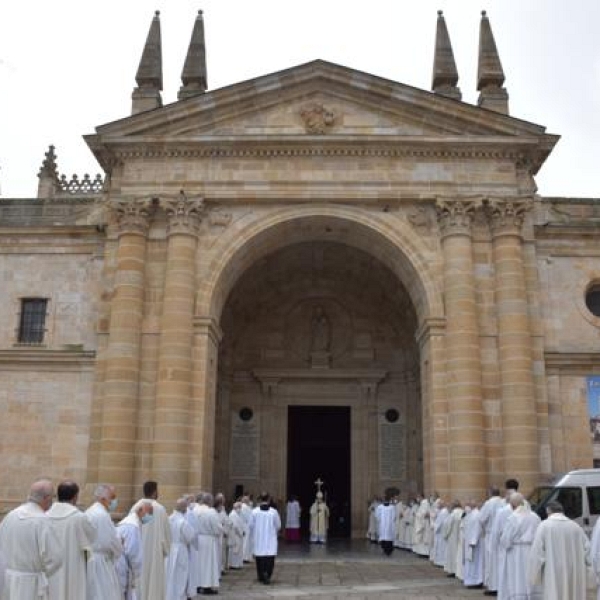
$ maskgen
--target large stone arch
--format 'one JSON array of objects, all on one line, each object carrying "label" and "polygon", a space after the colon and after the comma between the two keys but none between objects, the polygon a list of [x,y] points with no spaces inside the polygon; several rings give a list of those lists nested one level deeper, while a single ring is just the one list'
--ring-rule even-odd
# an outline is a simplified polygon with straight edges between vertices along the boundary
[{"label": "large stone arch", "polygon": [[299,241],[316,240],[339,241],[367,252],[380,260],[396,274],[408,290],[421,325],[428,319],[443,316],[441,291],[427,258],[431,251],[419,240],[415,231],[410,225],[397,217],[392,220],[357,208],[327,205],[313,205],[309,206],[286,208],[274,211],[266,217],[240,224],[222,236],[211,250],[211,260],[205,267],[206,277],[200,276],[201,285],[198,291],[196,303],[196,314],[219,321],[221,311],[229,292],[241,274],[254,262],[271,251]]},{"label": "large stone arch", "polygon": [[198,269],[198,286],[196,294],[195,393],[196,410],[191,415],[193,428],[197,433],[197,450],[192,452],[190,482],[212,485],[214,464],[216,392],[221,313],[230,293],[242,275],[260,259],[287,246],[306,241],[333,241],[359,249],[383,263],[405,287],[415,310],[418,326],[416,333],[420,356],[420,364],[424,486],[426,490],[446,491],[448,484],[447,478],[448,464],[443,377],[443,346],[444,312],[438,261],[440,256],[424,243],[409,223],[396,215],[369,211],[363,208],[326,204],[312,204],[304,206],[276,208],[269,212],[259,210],[233,220],[213,244],[200,250]]}]

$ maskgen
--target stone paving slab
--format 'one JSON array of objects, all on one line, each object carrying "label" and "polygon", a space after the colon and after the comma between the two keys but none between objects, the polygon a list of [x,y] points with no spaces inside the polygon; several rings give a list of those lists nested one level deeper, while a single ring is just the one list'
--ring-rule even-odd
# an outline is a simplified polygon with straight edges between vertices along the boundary
[{"label": "stone paving slab", "polygon": [[[409,552],[397,551],[390,557],[384,557],[376,546],[355,542],[349,545],[335,548],[283,547],[276,563],[272,584],[268,587],[256,581],[256,572],[253,564],[247,564],[242,571],[231,571],[223,578],[220,590],[220,597],[229,600],[278,600],[416,600],[474,599],[483,600],[484,596],[482,590],[470,590],[465,588],[460,581],[449,577],[440,569]],[[587,600],[594,600],[597,596],[591,591]]]}]

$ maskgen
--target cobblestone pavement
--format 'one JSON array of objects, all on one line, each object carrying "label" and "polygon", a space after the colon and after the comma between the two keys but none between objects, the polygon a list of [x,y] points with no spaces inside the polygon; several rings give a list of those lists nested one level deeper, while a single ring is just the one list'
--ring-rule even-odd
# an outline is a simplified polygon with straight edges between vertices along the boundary
[{"label": "cobblestone pavement", "polygon": [[[230,600],[246,599],[317,600],[403,600],[411,599],[429,600],[444,599],[484,599],[483,590],[468,590],[457,579],[447,578],[442,570],[431,565],[428,560],[422,559],[409,552],[396,550],[391,557],[385,557],[377,546],[361,541],[343,543],[333,543],[326,547],[302,545],[292,546],[281,545],[271,586],[266,586],[257,582],[254,564],[245,565],[243,571],[231,571],[222,579],[220,597]],[[589,593],[588,600],[596,599],[595,593]]]}]

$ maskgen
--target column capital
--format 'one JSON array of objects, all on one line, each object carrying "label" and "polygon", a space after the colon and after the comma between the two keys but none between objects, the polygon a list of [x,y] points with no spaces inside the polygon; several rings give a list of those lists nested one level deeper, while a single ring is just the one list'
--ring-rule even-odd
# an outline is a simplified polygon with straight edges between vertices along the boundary
[{"label": "column capital", "polygon": [[473,217],[477,208],[481,205],[481,199],[450,199],[438,198],[435,205],[438,222],[440,226],[442,237],[454,235],[471,235],[471,228]]},{"label": "column capital", "polygon": [[161,198],[159,202],[161,207],[164,209],[168,219],[168,224],[167,235],[179,234],[192,235],[197,235],[201,220],[206,211],[206,207],[203,198],[199,197],[187,197],[182,190],[176,198]]},{"label": "column capital", "polygon": [[485,201],[485,209],[493,236],[513,235],[521,237],[524,220],[527,212],[533,208],[533,199],[530,197],[522,197],[518,198],[487,198]]},{"label": "column capital", "polygon": [[108,203],[108,209],[116,218],[118,226],[118,234],[136,234],[146,236],[148,232],[150,221],[155,209],[156,199],[151,196],[146,198],[119,198],[111,199]]}]

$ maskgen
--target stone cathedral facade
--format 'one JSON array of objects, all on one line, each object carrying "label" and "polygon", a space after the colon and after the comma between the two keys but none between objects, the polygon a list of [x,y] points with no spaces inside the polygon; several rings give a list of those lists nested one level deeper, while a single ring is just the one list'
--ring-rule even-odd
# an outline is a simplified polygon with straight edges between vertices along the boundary
[{"label": "stone cathedral facade", "polygon": [[166,504],[188,490],[269,491],[280,500],[290,493],[314,495],[313,480],[319,477],[351,534],[364,535],[368,496],[394,485],[405,495],[423,491],[458,497],[482,497],[486,486],[516,475],[526,491],[553,474],[594,464],[594,447],[588,411],[588,381],[600,371],[599,333],[600,323],[600,200],[539,197],[534,178],[559,138],[538,125],[510,116],[502,68],[487,15],[481,17],[477,106],[462,102],[450,41],[442,13],[438,17],[432,91],[425,91],[319,60],[213,91],[207,91],[202,14],[195,23],[177,102],[163,106],[159,14],[152,22],[137,75],[131,116],[100,126],[85,139],[106,174],[97,180],[59,178],[53,147],[41,167],[38,199],[0,199],[0,258],[3,300],[0,312],[0,511],[14,507],[35,476],[72,477],[90,489],[99,481],[116,484],[123,508],[138,495],[143,480],[157,479]]}]

